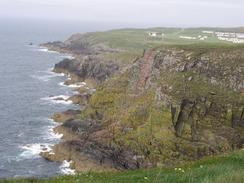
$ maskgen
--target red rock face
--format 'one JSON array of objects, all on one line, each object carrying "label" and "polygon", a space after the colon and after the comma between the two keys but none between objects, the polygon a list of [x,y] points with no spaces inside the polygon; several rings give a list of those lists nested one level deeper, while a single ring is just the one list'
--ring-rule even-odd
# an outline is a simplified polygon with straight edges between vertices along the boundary
[{"label": "red rock face", "polygon": [[153,50],[149,50],[145,52],[142,62],[140,66],[140,69],[139,80],[137,84],[137,88],[141,90],[143,90],[145,87],[148,81],[151,74],[152,69],[154,61],[155,55],[156,57],[156,52]]}]

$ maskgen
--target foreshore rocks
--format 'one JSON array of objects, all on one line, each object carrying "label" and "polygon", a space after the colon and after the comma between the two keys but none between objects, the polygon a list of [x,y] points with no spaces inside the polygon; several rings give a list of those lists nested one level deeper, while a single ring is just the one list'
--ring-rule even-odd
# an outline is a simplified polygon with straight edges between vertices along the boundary
[{"label": "foreshore rocks", "polygon": [[81,111],[79,110],[67,110],[67,111],[59,113],[55,113],[51,118],[52,119],[56,122],[58,122],[62,123],[68,120],[74,119],[75,117],[80,115],[81,113]]},{"label": "foreshore rocks", "polygon": [[65,160],[70,161],[72,162],[71,167],[75,169],[76,171],[80,172],[97,171],[114,170],[113,167],[108,164],[102,163],[104,164],[101,164],[97,161],[92,158],[88,155],[87,154],[83,154],[80,150],[82,147],[82,143],[79,141],[71,140],[73,141],[66,141],[62,143],[57,144],[53,149],[51,154],[49,153],[41,153],[42,156],[46,159],[50,161],[56,161],[61,162]]},{"label": "foreshore rocks", "polygon": [[87,105],[91,96],[91,94],[77,94],[79,95],[74,95],[67,99],[73,102],[73,104],[86,105]]},{"label": "foreshore rocks", "polygon": [[107,132],[103,130],[99,124],[94,123],[94,121],[89,121],[81,120],[77,117],[78,111],[73,111],[69,110],[62,113],[56,114],[60,117],[54,118],[58,122],[62,122],[62,124],[54,129],[55,132],[59,134],[63,134],[62,142],[54,146],[51,152],[43,152],[39,155],[50,161],[56,161],[61,162],[65,160],[73,162],[70,168],[73,168],[79,172],[94,171],[111,171],[127,169],[135,169],[144,167],[151,167],[150,163],[144,161],[142,157],[136,155],[132,152],[110,146],[103,142],[104,139],[109,138]]}]

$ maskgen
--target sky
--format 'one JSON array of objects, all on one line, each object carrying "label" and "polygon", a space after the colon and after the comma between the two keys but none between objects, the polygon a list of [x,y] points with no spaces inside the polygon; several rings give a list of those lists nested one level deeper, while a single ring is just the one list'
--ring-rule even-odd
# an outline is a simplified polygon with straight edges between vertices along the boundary
[{"label": "sky", "polygon": [[229,27],[244,26],[244,0],[0,0],[0,18],[3,19],[7,18],[22,19],[47,20],[62,21],[92,22],[105,23],[119,23],[125,26],[129,25],[142,26],[166,26],[197,27],[201,26],[224,27]]}]

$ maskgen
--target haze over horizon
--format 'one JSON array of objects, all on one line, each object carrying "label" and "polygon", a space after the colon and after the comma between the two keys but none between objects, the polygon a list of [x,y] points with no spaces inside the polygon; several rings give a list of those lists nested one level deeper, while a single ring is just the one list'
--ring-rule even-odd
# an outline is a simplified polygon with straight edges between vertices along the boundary
[{"label": "haze over horizon", "polygon": [[124,27],[129,26],[162,26],[197,27],[201,26],[208,27],[233,27],[244,26],[243,14],[244,5],[244,1],[240,0],[232,0],[231,2],[226,0],[145,0],[76,0],[0,0],[0,19],[26,19],[59,21],[92,22],[103,23],[105,24],[114,23]]}]

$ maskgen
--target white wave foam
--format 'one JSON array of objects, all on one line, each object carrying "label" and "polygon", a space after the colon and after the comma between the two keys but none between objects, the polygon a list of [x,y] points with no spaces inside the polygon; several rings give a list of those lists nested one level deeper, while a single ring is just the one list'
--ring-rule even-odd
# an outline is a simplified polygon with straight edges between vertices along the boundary
[{"label": "white wave foam", "polygon": [[48,52],[48,49],[46,48],[38,48],[37,51],[44,52]]},{"label": "white wave foam", "polygon": [[42,52],[51,53],[58,53],[60,52],[49,50],[48,48],[44,47],[39,47],[35,50]]},{"label": "white wave foam", "polygon": [[85,85],[78,83],[74,83],[76,84],[72,84],[68,85],[68,87],[73,88],[85,87],[83,86]]},{"label": "white wave foam", "polygon": [[75,57],[71,55],[65,54],[67,55],[63,55],[62,58],[71,59],[69,60],[75,59]]},{"label": "white wave foam", "polygon": [[[63,82],[59,83],[60,86],[65,86],[71,88],[76,88],[85,87],[86,89],[90,89],[87,87],[86,88],[86,83],[84,82],[80,82],[68,85],[67,85]],[[69,81],[69,78],[68,79]]]},{"label": "white wave foam", "polygon": [[58,125],[59,124],[52,119],[51,118],[47,118],[47,121],[51,122],[50,123]]},{"label": "white wave foam", "polygon": [[65,175],[74,175],[75,174],[75,170],[71,169],[70,166],[72,162],[71,161],[69,162],[65,160],[66,161],[63,161],[62,165],[60,167],[60,172]]},{"label": "white wave foam", "polygon": [[67,100],[69,99],[69,96],[61,95],[57,95],[59,96],[53,96],[41,98],[41,100],[49,101],[56,104],[64,104],[69,105],[73,103],[71,100]]},{"label": "white wave foam", "polygon": [[33,144],[29,144],[19,147],[24,150],[20,155],[20,157],[24,159],[28,159],[39,158],[40,156],[39,154],[42,152],[47,152],[52,153],[52,145],[50,144],[46,144],[48,143],[42,144],[37,143]]},{"label": "white wave foam", "polygon": [[66,75],[63,73],[58,73],[52,72],[53,75],[61,77],[64,77]]},{"label": "white wave foam", "polygon": [[54,132],[54,128],[58,126],[59,125],[54,124],[51,126],[46,127],[49,129],[47,130],[46,130],[44,135],[43,136],[45,137],[42,137],[46,140],[60,140],[63,136],[63,134],[61,134]]},{"label": "white wave foam", "polygon": [[64,84],[64,82],[60,82],[59,85],[62,86],[68,86]]}]

